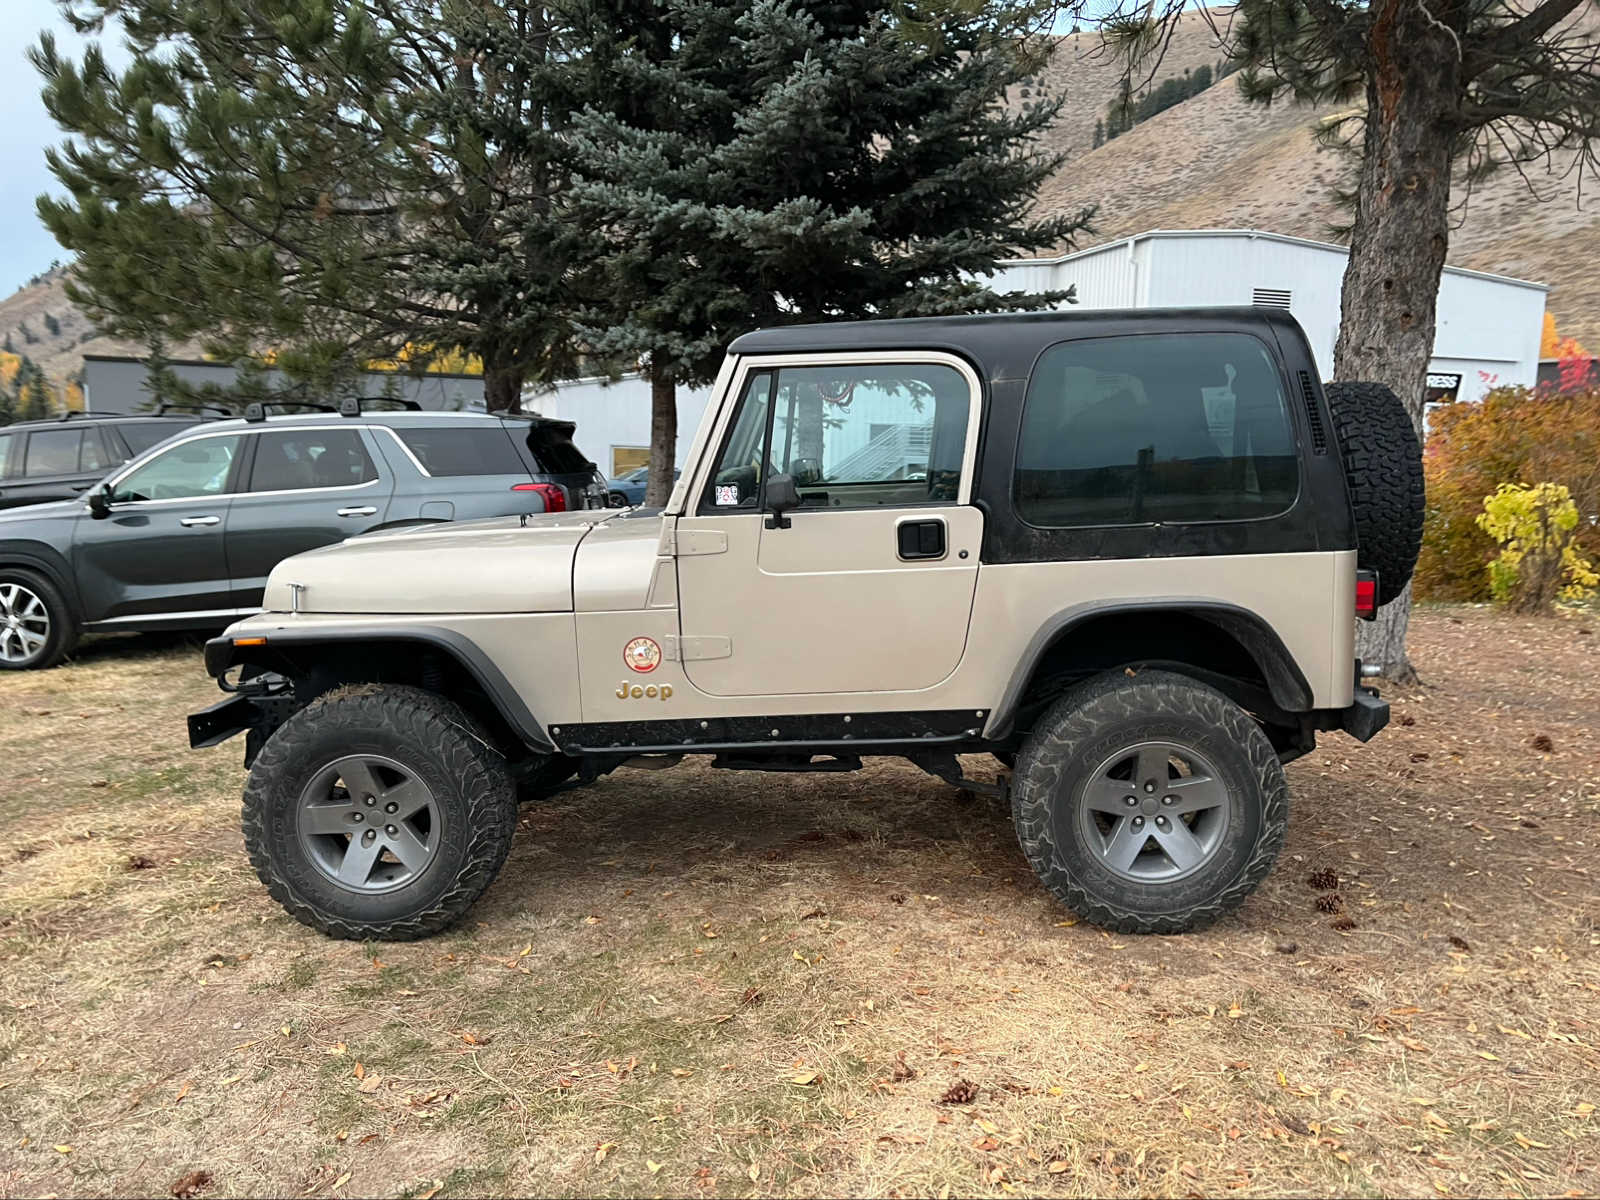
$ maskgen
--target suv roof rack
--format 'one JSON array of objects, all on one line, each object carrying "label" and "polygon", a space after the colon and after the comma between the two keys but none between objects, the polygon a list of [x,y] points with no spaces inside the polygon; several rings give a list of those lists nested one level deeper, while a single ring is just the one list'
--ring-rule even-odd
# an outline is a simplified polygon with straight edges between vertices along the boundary
[{"label": "suv roof rack", "polygon": [[[161,402],[154,416],[164,416],[170,413],[177,413],[199,415],[203,420],[207,411],[215,413],[224,418],[235,418],[239,415],[235,409],[221,403],[198,401],[192,403],[170,402]],[[132,414],[136,415],[153,415],[151,414]]]},{"label": "suv roof rack", "polygon": [[246,406],[244,420],[252,423],[264,421],[268,414],[267,410],[288,408],[312,410],[327,413],[334,413],[340,411],[336,406],[320,402],[287,400],[274,400],[276,401],[253,402]]},{"label": "suv roof rack", "polygon": [[404,411],[423,411],[422,405],[416,400],[394,397],[352,397],[341,399],[338,410],[343,417],[357,417],[370,405],[394,405]]}]

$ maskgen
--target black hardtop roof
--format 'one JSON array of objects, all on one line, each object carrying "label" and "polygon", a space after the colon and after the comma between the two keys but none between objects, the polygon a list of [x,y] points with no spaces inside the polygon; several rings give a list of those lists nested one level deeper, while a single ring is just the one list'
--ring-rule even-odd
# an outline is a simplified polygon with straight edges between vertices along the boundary
[{"label": "black hardtop roof", "polygon": [[1265,326],[1282,325],[1299,330],[1288,311],[1258,306],[1124,309],[1079,309],[836,322],[772,327],[744,334],[733,341],[728,352],[743,355],[915,349],[956,351],[978,361],[990,371],[1023,355],[1028,362],[1045,346],[1064,337],[1222,329],[1259,332]]}]

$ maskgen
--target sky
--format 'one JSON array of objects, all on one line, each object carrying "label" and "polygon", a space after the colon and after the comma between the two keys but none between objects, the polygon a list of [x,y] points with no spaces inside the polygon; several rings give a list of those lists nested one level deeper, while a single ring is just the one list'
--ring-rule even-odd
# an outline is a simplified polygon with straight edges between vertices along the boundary
[{"label": "sky", "polygon": [[62,49],[83,45],[61,19],[54,0],[0,0],[0,8],[7,14],[4,50],[0,52],[0,299],[67,254],[39,222],[34,209],[39,193],[58,190],[43,158],[46,147],[61,142],[61,134],[47,114],[40,99],[40,77],[25,57],[27,48],[37,43],[40,30],[55,30]]}]

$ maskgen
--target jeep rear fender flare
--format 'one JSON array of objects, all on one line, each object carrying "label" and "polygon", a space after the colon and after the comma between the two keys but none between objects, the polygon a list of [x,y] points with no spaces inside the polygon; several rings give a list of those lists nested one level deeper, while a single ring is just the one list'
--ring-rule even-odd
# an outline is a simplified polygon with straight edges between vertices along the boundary
[{"label": "jeep rear fender flare", "polygon": [[353,648],[363,644],[392,646],[398,643],[431,649],[447,655],[479,686],[509,728],[529,747],[542,753],[555,753],[555,747],[547,732],[516,690],[484,651],[468,637],[455,631],[428,626],[345,626],[336,630],[269,628],[264,631],[251,630],[249,636],[265,636],[265,646],[248,648],[249,654],[240,653],[229,634],[207,641],[204,655],[207,672],[218,678],[230,667],[244,661],[259,661],[268,666],[274,652],[287,650],[296,651],[326,647]]},{"label": "jeep rear fender flare", "polygon": [[1090,621],[1114,615],[1137,614],[1158,615],[1167,613],[1203,619],[1240,644],[1258,667],[1274,702],[1288,713],[1311,712],[1314,703],[1312,690],[1290,651],[1263,617],[1242,607],[1213,601],[1164,599],[1157,601],[1133,601],[1077,606],[1060,611],[1041,625],[1029,642],[989,720],[984,736],[992,740],[1008,736],[1018,709],[1040,663],[1051,647],[1078,627]]},{"label": "jeep rear fender flare", "polygon": [[74,576],[66,559],[53,548],[38,542],[37,541],[0,541],[0,567],[13,567],[33,572],[44,577],[61,593],[76,620],[82,620],[84,615]]}]

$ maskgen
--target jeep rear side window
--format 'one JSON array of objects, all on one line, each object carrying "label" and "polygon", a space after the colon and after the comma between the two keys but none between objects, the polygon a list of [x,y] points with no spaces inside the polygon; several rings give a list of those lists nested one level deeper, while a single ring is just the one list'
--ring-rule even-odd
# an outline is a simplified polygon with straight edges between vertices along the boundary
[{"label": "jeep rear side window", "polygon": [[1088,339],[1057,344],[1042,355],[1029,381],[1022,418],[1013,491],[1018,516],[1036,527],[1061,527],[1257,519],[1281,514],[1293,504],[1299,489],[1294,437],[1277,367],[1261,342],[1244,334],[1206,333]]},{"label": "jeep rear side window", "polygon": [[476,428],[393,428],[395,432],[432,477],[481,475],[517,475],[526,477],[528,473],[507,433],[496,422],[493,426]]}]

